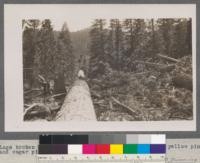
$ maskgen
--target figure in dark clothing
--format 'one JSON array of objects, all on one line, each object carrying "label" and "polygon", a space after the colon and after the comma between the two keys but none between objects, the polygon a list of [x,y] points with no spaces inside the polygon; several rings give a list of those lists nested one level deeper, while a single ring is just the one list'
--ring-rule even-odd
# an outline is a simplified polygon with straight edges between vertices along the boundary
[{"label": "figure in dark clothing", "polygon": [[50,93],[50,85],[48,81],[44,79],[46,78],[42,77],[44,76],[38,75],[39,79],[38,77],[39,81],[40,85],[41,84],[43,92],[43,98],[44,96],[43,100],[44,98],[44,103],[46,103],[46,98]]},{"label": "figure in dark clothing", "polygon": [[55,94],[64,93],[66,92],[65,87],[65,78],[63,73],[61,73],[57,75],[55,80],[54,91]]},{"label": "figure in dark clothing", "polygon": [[44,96],[46,96],[50,94],[50,86],[48,82],[44,82],[43,84],[42,82],[43,92]]}]

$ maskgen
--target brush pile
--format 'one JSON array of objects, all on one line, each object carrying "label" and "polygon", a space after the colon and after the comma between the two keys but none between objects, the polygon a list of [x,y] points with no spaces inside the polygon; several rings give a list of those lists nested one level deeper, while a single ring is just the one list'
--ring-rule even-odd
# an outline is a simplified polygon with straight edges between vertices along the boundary
[{"label": "brush pile", "polygon": [[171,120],[191,120],[193,117],[192,85],[192,56],[187,56],[178,60],[171,58],[164,58],[161,54],[156,61],[139,61],[135,62],[137,68],[136,71],[132,72],[113,71],[108,65],[103,76],[89,81],[91,92],[96,113],[99,121],[140,121]]}]

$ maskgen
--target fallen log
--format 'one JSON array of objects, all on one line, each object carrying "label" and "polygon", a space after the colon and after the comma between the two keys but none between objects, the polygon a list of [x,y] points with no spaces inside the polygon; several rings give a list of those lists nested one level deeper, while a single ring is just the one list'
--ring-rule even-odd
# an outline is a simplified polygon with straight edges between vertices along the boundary
[{"label": "fallen log", "polygon": [[137,109],[133,109],[128,106],[127,106],[116,99],[117,98],[111,97],[112,100],[119,105],[126,109],[130,112],[136,115],[137,115],[139,111],[139,114],[143,115],[142,116],[142,118],[145,122],[147,120],[145,112],[141,109],[142,110]]},{"label": "fallen log", "polygon": [[24,93],[25,95],[30,93],[34,90],[27,90],[29,91],[24,91]]},{"label": "fallen log", "polygon": [[65,98],[65,99],[62,106],[55,119],[57,121],[97,121],[97,120],[94,108],[91,97],[90,93],[89,88],[86,82],[83,80],[77,79],[74,84]]},{"label": "fallen log", "polygon": [[56,111],[60,110],[60,108],[62,107],[58,106],[54,108],[51,108],[51,111]]},{"label": "fallen log", "polygon": [[134,63],[138,63],[147,65],[155,67],[162,67],[166,65],[162,64],[156,63],[145,61],[134,61]]},{"label": "fallen log", "polygon": [[192,77],[190,75],[184,74],[177,74],[173,77],[172,78],[172,82],[175,87],[178,87],[187,89],[192,91],[193,90]]},{"label": "fallen log", "polygon": [[97,91],[91,90],[91,95],[97,98],[101,98],[101,95],[96,92]]},{"label": "fallen log", "polygon": [[169,61],[177,63],[178,61],[179,63],[179,60],[171,57],[166,56],[161,54],[157,54],[158,57]]},{"label": "fallen log", "polygon": [[40,96],[44,94],[42,91],[41,93],[39,93],[36,95],[32,97],[29,98],[35,98]]},{"label": "fallen log", "polygon": [[134,73],[130,76],[134,77],[136,76],[145,75],[151,73],[151,71],[145,71],[147,72]]},{"label": "fallen log", "polygon": [[24,116],[26,115],[29,110],[30,110],[34,107],[38,105],[38,104],[35,103],[29,106],[29,107],[25,109]]},{"label": "fallen log", "polygon": [[167,65],[169,66],[164,66],[160,68],[160,72],[169,72],[175,69],[175,65]]},{"label": "fallen log", "polygon": [[127,106],[116,99],[117,98],[111,97],[112,100],[119,105],[126,109],[134,114],[137,114],[135,110],[134,110],[128,106]]},{"label": "fallen log", "polygon": [[52,95],[51,98],[55,98],[61,96],[66,95],[66,93],[60,93],[58,94]]},{"label": "fallen log", "polygon": [[94,104],[104,104],[104,102],[102,101],[97,101],[99,102],[95,101]]},{"label": "fallen log", "polygon": [[24,120],[28,120],[32,121],[34,120],[43,119],[50,120],[51,118],[51,111],[49,107],[48,106],[41,103],[35,103],[33,104],[27,108],[25,109],[24,116]]},{"label": "fallen log", "polygon": [[30,89],[32,90],[25,91],[24,94],[28,94],[34,91],[41,91],[41,89]]},{"label": "fallen log", "polygon": [[107,108],[107,105],[105,105],[101,103],[94,103],[94,105],[98,105],[102,107]]},{"label": "fallen log", "polygon": [[41,75],[38,75],[38,78],[39,82],[44,83],[46,83],[47,82],[45,78]]},{"label": "fallen log", "polygon": [[27,108],[31,106],[32,105],[26,104],[24,104],[24,107],[28,107]]},{"label": "fallen log", "polygon": [[[139,63],[147,65],[152,67],[160,71],[161,72],[168,72],[172,71],[175,67],[175,65],[173,64],[168,65],[164,64],[155,63],[151,62],[140,61],[136,61],[133,63]],[[149,71],[145,72],[143,73],[149,73],[147,72]]]}]

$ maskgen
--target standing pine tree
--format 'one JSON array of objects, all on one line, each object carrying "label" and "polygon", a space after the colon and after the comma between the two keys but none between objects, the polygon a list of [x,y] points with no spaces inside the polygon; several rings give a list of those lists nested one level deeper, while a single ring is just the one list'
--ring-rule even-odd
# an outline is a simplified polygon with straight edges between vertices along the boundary
[{"label": "standing pine tree", "polygon": [[135,19],[134,23],[135,29],[134,27],[133,37],[134,43],[133,48],[134,48],[133,50],[132,59],[138,58],[142,59],[144,58],[144,54],[146,50],[145,47],[146,49],[146,43],[147,45],[146,38],[147,33],[146,30],[146,24],[144,19]]},{"label": "standing pine tree", "polygon": [[127,19],[124,21],[125,39],[126,44],[125,51],[125,59],[126,64],[125,68],[126,68],[131,71],[135,69],[137,67],[135,67],[136,65],[132,62],[136,59],[140,59],[144,58],[145,48],[147,43],[145,37],[146,39],[146,25],[144,19]]},{"label": "standing pine tree", "polygon": [[162,39],[161,40],[162,35],[158,31],[158,27],[157,20],[155,19],[148,19],[147,21],[146,19],[147,33],[146,38],[147,42],[146,51],[146,56],[147,58],[151,57],[153,59],[157,59],[157,55],[155,54],[161,53],[161,49],[163,49],[162,46],[164,46],[160,43]]},{"label": "standing pine tree", "polygon": [[65,84],[66,82],[69,86],[71,84],[74,78],[75,59],[73,53],[73,49],[69,31],[66,23],[64,23],[58,37],[57,42],[57,54],[55,59],[56,63],[55,68],[56,78],[57,76],[55,85],[57,92],[62,91]]},{"label": "standing pine tree", "polygon": [[160,42],[161,41],[163,46],[162,47],[161,53],[165,54],[163,55],[171,56],[172,54],[172,43],[173,39],[172,41],[173,29],[174,19],[158,19],[157,21],[159,29],[159,31],[161,34],[161,38]]},{"label": "standing pine tree", "polygon": [[159,49],[158,42],[157,37],[158,39],[156,31],[155,27],[156,29],[155,21],[156,20],[152,19],[150,21],[150,38],[151,38],[149,43],[150,43],[149,51],[150,55],[150,56],[155,57],[153,56],[159,52]]},{"label": "standing pine tree", "polygon": [[188,54],[192,55],[192,20],[190,17],[187,21],[187,31],[186,42],[187,50]]},{"label": "standing pine tree", "polygon": [[56,52],[56,42],[51,22],[49,19],[47,19],[42,22],[42,26],[38,33],[37,38],[36,48],[36,52],[34,58],[34,74],[37,75],[39,74],[43,76],[47,79],[53,78],[55,75],[55,68],[56,64],[55,60]]},{"label": "standing pine tree", "polygon": [[96,19],[93,24],[90,33],[91,44],[90,49],[91,54],[90,59],[90,69],[89,76],[92,77],[100,75],[104,73],[105,72],[106,54],[105,50],[106,40],[106,31],[105,27],[106,23],[104,19]]},{"label": "standing pine tree", "polygon": [[33,20],[24,20],[22,21],[23,27],[23,71],[24,69],[23,74],[24,82],[25,82],[31,86],[33,83],[33,68],[34,62],[35,50],[37,38],[38,28],[40,24],[40,22],[41,21],[32,19]]},{"label": "standing pine tree", "polygon": [[190,46],[191,43],[187,41],[192,39],[188,39],[189,34],[188,25],[188,20],[186,19],[177,19],[174,24],[173,27],[174,27],[172,41],[172,49],[171,56],[175,58],[179,58],[185,56],[189,54],[191,54]]},{"label": "standing pine tree", "polygon": [[124,51],[124,46],[123,39],[124,33],[123,35],[122,27],[121,23],[119,19],[111,19],[110,22],[110,28],[106,47],[108,55],[112,57],[111,58],[110,61],[109,61],[113,68],[115,68],[117,70],[121,70],[123,62],[122,63],[122,59]]},{"label": "standing pine tree", "polygon": [[125,46],[126,53],[125,53],[127,57],[130,57],[132,54],[134,50],[134,40],[135,42],[134,37],[134,20],[132,19],[125,19],[124,23],[123,24],[124,29],[125,33],[126,48]]}]

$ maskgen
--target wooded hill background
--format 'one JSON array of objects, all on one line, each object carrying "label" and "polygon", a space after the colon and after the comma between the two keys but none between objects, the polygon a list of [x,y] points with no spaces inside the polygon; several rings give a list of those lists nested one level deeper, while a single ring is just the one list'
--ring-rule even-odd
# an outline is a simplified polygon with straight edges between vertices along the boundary
[{"label": "wooded hill background", "polygon": [[153,120],[171,120],[178,119],[189,120],[193,118],[192,85],[192,27],[191,19],[181,18],[183,19],[127,19],[123,20],[117,19],[106,20],[102,19],[91,20],[91,24],[88,28],[75,32],[70,32],[65,21],[60,31],[55,31],[50,20],[23,20],[22,24],[23,30],[23,67],[24,93],[25,103],[33,103],[35,98],[26,98],[26,92],[35,88],[39,88],[36,76],[41,75],[48,81],[52,80],[55,82],[54,93],[61,93],[65,91],[65,87],[70,88],[77,77],[77,73],[79,69],[83,69],[86,74],[86,79],[90,87],[95,110],[98,120],[103,121],[116,121]]}]

